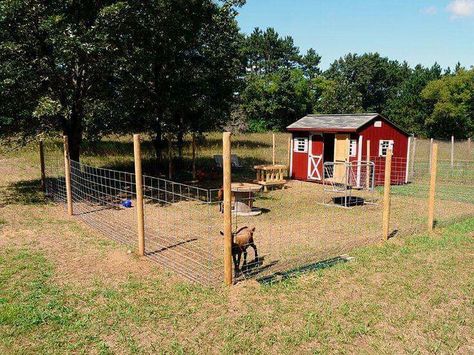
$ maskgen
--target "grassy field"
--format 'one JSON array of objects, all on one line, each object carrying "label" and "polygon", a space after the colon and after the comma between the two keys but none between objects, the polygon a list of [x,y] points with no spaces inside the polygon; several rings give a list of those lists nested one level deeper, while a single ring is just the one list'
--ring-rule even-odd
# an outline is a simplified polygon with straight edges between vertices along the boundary
[{"label": "grassy field", "polygon": [[[75,218],[68,218],[62,207],[45,200],[39,191],[39,176],[35,146],[16,152],[2,154],[0,169],[0,354],[25,353],[293,353],[474,353],[474,217],[466,218],[437,230],[433,235],[400,236],[387,242],[351,250],[352,261],[323,264],[309,272],[289,275],[269,284],[247,281],[230,288],[214,288],[192,285],[147,259],[138,258],[124,246],[113,242]],[[271,147],[263,134],[234,138],[239,144],[235,151],[248,163],[271,158]],[[101,153],[88,154],[89,162],[126,166],[131,158],[129,149],[115,150],[116,143],[106,143],[110,146]],[[219,140],[209,141],[199,152],[201,162],[211,164],[211,157],[219,148]],[[277,157],[282,161],[286,155],[285,135],[280,135]],[[413,195],[408,185],[401,188],[399,199]],[[105,154],[112,149],[116,154]]]},{"label": "grassy field", "polygon": [[0,242],[0,353],[53,353],[57,352],[118,353],[324,353],[342,352],[397,353],[403,352],[470,353],[474,350],[473,328],[474,324],[474,218],[450,226],[431,236],[423,235],[392,240],[384,245],[357,249],[352,252],[353,261],[314,271],[269,285],[261,285],[255,282],[244,282],[230,289],[193,286],[179,280],[150,262],[127,253],[125,248],[108,240],[76,221],[66,218],[61,208],[48,204],[10,204],[1,210],[5,221]]}]

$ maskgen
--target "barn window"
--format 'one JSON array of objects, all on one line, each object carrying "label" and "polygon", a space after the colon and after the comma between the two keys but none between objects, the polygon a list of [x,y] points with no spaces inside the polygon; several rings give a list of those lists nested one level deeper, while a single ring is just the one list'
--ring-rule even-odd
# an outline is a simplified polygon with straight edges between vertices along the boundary
[{"label": "barn window", "polygon": [[392,153],[393,152],[394,142],[393,140],[380,140],[379,143],[379,156],[385,157],[387,154],[388,149],[392,149]]},{"label": "barn window", "polygon": [[308,143],[308,139],[306,138],[295,138],[294,141],[294,151],[297,152],[307,153]]},{"label": "barn window", "polygon": [[349,156],[351,157],[355,157],[357,154],[357,140],[353,139],[351,141],[350,139],[349,152]]}]

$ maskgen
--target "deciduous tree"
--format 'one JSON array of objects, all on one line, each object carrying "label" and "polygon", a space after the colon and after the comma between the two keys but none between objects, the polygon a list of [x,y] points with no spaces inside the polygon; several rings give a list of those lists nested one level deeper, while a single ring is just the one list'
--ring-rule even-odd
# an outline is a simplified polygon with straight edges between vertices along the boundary
[{"label": "deciduous tree", "polygon": [[110,93],[109,76],[110,61],[113,55],[109,50],[103,34],[102,11],[114,1],[53,1],[21,0],[17,1],[0,1],[0,134],[26,137],[53,130],[58,130],[69,136],[71,158],[79,159],[80,144],[84,133],[96,135],[107,128],[110,112],[107,97]]}]

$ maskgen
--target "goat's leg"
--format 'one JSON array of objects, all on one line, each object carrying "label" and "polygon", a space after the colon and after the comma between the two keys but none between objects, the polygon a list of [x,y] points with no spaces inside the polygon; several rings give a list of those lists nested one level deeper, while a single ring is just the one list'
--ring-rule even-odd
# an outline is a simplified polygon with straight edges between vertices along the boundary
[{"label": "goat's leg", "polygon": [[257,262],[258,258],[258,254],[256,245],[252,242],[250,245],[254,250],[254,258]]},{"label": "goat's leg", "polygon": [[240,266],[242,252],[240,249],[237,253],[236,257],[237,261],[235,269],[235,274],[237,277],[237,274],[241,271]]},{"label": "goat's leg", "polygon": [[247,265],[247,249],[246,247],[243,251],[244,259],[242,267],[242,271]]},{"label": "goat's leg", "polygon": [[237,258],[238,258],[237,253],[233,253],[232,255],[234,264],[234,273],[235,277],[237,275],[239,271],[240,259],[240,257],[238,261]]}]

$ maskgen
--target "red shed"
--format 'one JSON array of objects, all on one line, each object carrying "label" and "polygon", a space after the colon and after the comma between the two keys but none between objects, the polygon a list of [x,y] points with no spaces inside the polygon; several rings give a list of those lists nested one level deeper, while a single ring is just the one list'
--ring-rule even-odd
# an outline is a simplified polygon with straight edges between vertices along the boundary
[{"label": "red shed", "polygon": [[[408,174],[410,143],[410,138],[409,134],[379,114],[375,113],[365,114],[345,114],[321,115],[313,114],[303,117],[286,128],[292,134],[290,169],[292,179],[319,182],[323,177],[323,162],[372,161],[375,165],[375,185],[383,185],[384,178],[385,156],[389,147],[393,148],[392,171],[392,184],[402,184],[408,182]],[[367,141],[370,141],[370,157],[367,157]]]}]

